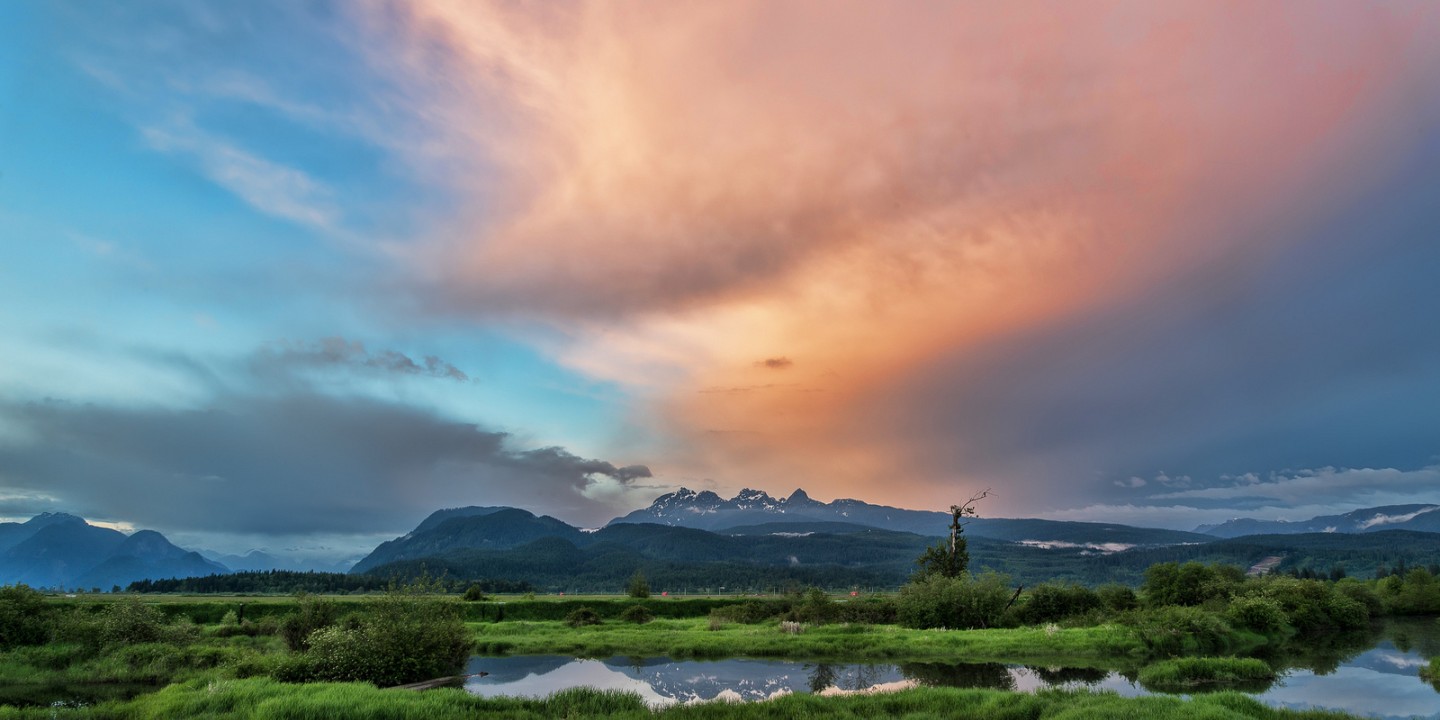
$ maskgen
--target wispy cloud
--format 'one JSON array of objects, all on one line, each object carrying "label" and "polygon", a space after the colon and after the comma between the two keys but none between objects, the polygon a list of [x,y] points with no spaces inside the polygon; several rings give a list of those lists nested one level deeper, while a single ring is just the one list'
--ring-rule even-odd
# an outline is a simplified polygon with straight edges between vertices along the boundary
[{"label": "wispy cloud", "polygon": [[1440,465],[1411,470],[1388,468],[1323,468],[1271,473],[1267,477],[1243,476],[1230,483],[1156,494],[1151,498],[1158,501],[1212,500],[1221,501],[1242,498],[1266,498],[1278,506],[1323,503],[1338,505],[1390,504],[1376,499],[1382,497],[1424,496],[1440,502]]},{"label": "wispy cloud", "polygon": [[389,349],[369,351],[363,342],[347,340],[342,337],[327,337],[314,342],[281,341],[269,344],[258,351],[252,361],[252,366],[263,375],[278,371],[285,372],[298,368],[357,368],[395,374],[430,377],[465,382],[470,380],[469,376],[454,365],[434,355],[427,355],[417,360],[397,350]]},{"label": "wispy cloud", "polygon": [[231,192],[260,212],[328,232],[337,230],[340,214],[331,189],[302,170],[272,161],[243,149],[229,140],[203,132],[185,120],[167,127],[154,126],[145,128],[143,134],[150,146],[156,150],[188,158],[211,181]]}]

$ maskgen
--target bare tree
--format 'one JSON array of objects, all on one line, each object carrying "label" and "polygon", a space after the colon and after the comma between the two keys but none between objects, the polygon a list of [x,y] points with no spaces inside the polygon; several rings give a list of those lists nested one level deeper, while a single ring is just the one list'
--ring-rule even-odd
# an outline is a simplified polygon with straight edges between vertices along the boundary
[{"label": "bare tree", "polygon": [[916,574],[917,579],[934,574],[938,574],[951,578],[961,576],[967,569],[969,558],[967,544],[963,536],[964,518],[977,516],[976,504],[990,495],[992,490],[987,489],[973,495],[963,503],[951,506],[952,519],[948,548],[944,542],[928,549],[917,561],[919,568]]}]

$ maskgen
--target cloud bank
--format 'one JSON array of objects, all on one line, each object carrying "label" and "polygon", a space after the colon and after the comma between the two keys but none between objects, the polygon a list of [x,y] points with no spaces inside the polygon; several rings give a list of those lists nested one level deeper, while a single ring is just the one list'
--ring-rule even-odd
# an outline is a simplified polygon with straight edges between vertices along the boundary
[{"label": "cloud bank", "polygon": [[[664,444],[668,474],[778,487],[814,478],[832,492],[923,504],[962,487],[1002,486],[998,510],[1086,500],[1098,492],[1121,492],[1114,481],[1210,458],[1207,478],[1242,467],[1317,464],[1251,452],[1219,465],[1228,427],[1256,431],[1263,419],[1224,417],[1238,409],[1295,431],[1290,382],[1264,389],[1280,358],[1248,369],[1245,342],[1284,344],[1297,306],[1252,283],[1303,284],[1275,263],[1294,260],[1319,283],[1338,267],[1311,261],[1314,224],[1395,174],[1437,114],[1415,91],[1435,82],[1437,9],[1422,4],[1270,6],[1199,3],[865,5],[740,2],[711,7],[525,6],[423,0],[384,6],[384,20],[402,19],[400,68],[447,92],[417,97],[462,165],[452,178],[484,211],[457,217],[414,253],[431,310],[474,318],[528,318],[559,329],[540,343],[578,371],[631,388]],[[807,362],[786,367],[784,385],[760,380],[776,347]],[[1305,337],[1294,348],[1317,378],[1347,372],[1317,359]],[[1246,304],[1276,303],[1273,328],[1245,322]],[[1235,402],[1251,384],[1273,395],[1269,408]]]}]

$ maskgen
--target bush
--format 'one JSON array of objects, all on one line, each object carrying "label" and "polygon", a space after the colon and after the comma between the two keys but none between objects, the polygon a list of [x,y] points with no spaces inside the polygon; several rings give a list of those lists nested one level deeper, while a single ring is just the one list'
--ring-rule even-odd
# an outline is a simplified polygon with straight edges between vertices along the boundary
[{"label": "bush", "polygon": [[295,675],[322,681],[365,681],[384,687],[420,681],[454,674],[462,667],[470,652],[471,642],[461,618],[460,609],[456,601],[424,596],[425,587],[394,589],[375,602],[371,611],[342,625],[332,625],[316,630],[308,639],[309,648],[303,661],[282,668],[276,676]]},{"label": "bush", "polygon": [[842,622],[876,625],[881,624],[895,624],[897,620],[897,607],[893,599],[881,597],[870,597],[862,599],[854,599],[838,604],[839,611],[837,621]]},{"label": "bush", "polygon": [[1027,624],[1037,624],[1051,622],[1086,613],[1099,608],[1103,604],[1099,594],[1081,585],[1044,583],[1031,590],[1025,603],[1019,607],[1017,615],[1021,621]]},{"label": "bush", "polygon": [[310,636],[320,629],[331,626],[339,619],[339,608],[332,603],[305,593],[297,594],[297,611],[283,620],[280,625],[280,633],[288,648],[293,651],[303,651],[308,649]]},{"label": "bush", "polygon": [[1286,613],[1279,603],[1267,597],[1249,596],[1234,599],[1227,610],[1227,618],[1234,626],[1265,634],[1273,634],[1281,632],[1287,625]]},{"label": "bush", "polygon": [[1113,612],[1126,612],[1139,607],[1139,600],[1134,590],[1127,586],[1116,584],[1107,584],[1099,587],[1096,591],[1105,608]]},{"label": "bush", "polygon": [[1218,564],[1208,566],[1197,562],[1188,562],[1182,565],[1172,562],[1154,564],[1148,568],[1142,589],[1149,607],[1158,607],[1168,605],[1195,606],[1204,604],[1207,600],[1228,598],[1236,587],[1244,581],[1243,571],[1233,566]]},{"label": "bush", "polygon": [[139,644],[160,642],[166,638],[165,619],[159,610],[134,598],[128,598],[108,605],[99,615],[98,622],[95,628],[95,640],[102,646]]},{"label": "bush", "polygon": [[476,584],[471,584],[466,590],[463,595],[463,599],[468,602],[474,602],[485,601],[487,598],[480,585]]},{"label": "bush", "polygon": [[1136,611],[1128,619],[1142,643],[1153,653],[1174,655],[1189,651],[1209,652],[1227,650],[1231,641],[1232,629],[1224,619],[1215,614],[1198,608],[1171,606],[1154,610]]},{"label": "bush", "polygon": [[710,616],[738,623],[753,624],[763,622],[784,613],[782,613],[776,604],[767,604],[752,600],[743,603],[713,608],[710,612]]},{"label": "bush", "polygon": [[40,645],[49,641],[52,630],[51,612],[42,594],[23,584],[0,587],[0,651],[26,645]]},{"label": "bush", "polygon": [[1288,616],[1290,625],[1301,631],[1323,631],[1364,627],[1369,618],[1369,610],[1364,602],[1353,598],[1337,584],[1333,585],[1327,582],[1309,579],[1304,580],[1281,576],[1267,579],[1260,585],[1260,594],[1277,602]]},{"label": "bush", "polygon": [[1334,591],[1365,606],[1370,617],[1382,615],[1384,608],[1381,600],[1367,584],[1352,578],[1346,578],[1337,582],[1334,586]]},{"label": "bush", "polygon": [[643,573],[637,569],[630,579],[627,590],[629,596],[638,599],[644,599],[650,597],[651,592],[650,587]]},{"label": "bush", "polygon": [[965,576],[954,578],[932,575],[902,587],[897,603],[897,620],[902,626],[914,628],[946,628],[955,629],[991,627],[997,625],[1011,596],[1007,578],[993,573],[987,573],[977,578]]},{"label": "bush", "polygon": [[654,618],[653,614],[645,607],[639,604],[628,607],[621,615],[621,619],[627,622],[638,624],[643,624],[651,622]]},{"label": "bush", "polygon": [[578,628],[583,626],[598,625],[602,623],[601,619],[596,611],[589,607],[580,607],[570,612],[563,622],[573,628]]},{"label": "bush", "polygon": [[786,619],[797,622],[815,624],[824,624],[832,622],[838,617],[840,611],[838,605],[822,590],[818,588],[812,588],[803,593],[801,601],[796,603],[786,615]]}]

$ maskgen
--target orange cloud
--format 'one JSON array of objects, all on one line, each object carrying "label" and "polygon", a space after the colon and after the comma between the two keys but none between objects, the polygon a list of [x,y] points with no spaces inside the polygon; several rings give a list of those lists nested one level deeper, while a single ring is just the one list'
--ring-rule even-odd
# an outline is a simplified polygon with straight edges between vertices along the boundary
[{"label": "orange cloud", "polygon": [[[631,386],[668,451],[654,466],[671,477],[709,477],[726,486],[824,485],[833,494],[865,496],[880,482],[889,500],[925,503],[954,484],[982,486],[1005,479],[928,446],[946,439],[906,437],[887,395],[920,367],[1129,300],[1176,277],[1273,251],[1262,230],[1365,179],[1331,176],[1397,150],[1378,138],[1434,60],[1422,42],[1438,11],[1430,5],[1194,3],[782,3],[518,5],[422,0],[407,6],[418,72],[450,72],[450,93],[427,98],[454,154],[481,168],[465,177],[481,211],[456,220],[423,260],[451,307],[482,315],[543,318],[563,332],[547,348],[574,369]],[[800,358],[778,383],[754,358]]]}]

